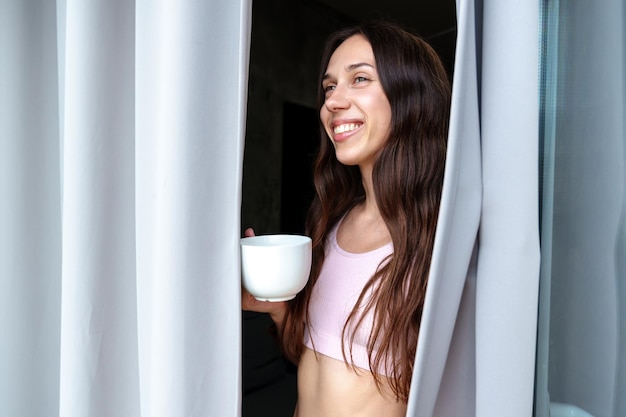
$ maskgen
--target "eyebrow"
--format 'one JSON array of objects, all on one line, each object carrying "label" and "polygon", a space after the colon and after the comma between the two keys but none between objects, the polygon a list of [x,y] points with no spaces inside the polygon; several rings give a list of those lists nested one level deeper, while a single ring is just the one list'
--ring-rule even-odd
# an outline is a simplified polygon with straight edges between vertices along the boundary
[{"label": "eyebrow", "polygon": [[[376,68],[372,65],[368,63],[364,62],[358,62],[360,63],[356,63],[348,65],[344,68],[346,72],[350,72],[364,66],[369,67],[373,69],[375,69]],[[324,80],[330,78],[330,75],[326,72],[323,77]]]}]

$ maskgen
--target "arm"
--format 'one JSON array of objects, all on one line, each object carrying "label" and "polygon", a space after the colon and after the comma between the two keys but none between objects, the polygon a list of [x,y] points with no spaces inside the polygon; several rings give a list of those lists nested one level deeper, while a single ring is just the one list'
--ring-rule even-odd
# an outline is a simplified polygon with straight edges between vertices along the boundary
[{"label": "arm", "polygon": [[287,302],[276,302],[260,301],[256,299],[247,291],[242,286],[242,310],[263,313],[268,313],[273,322],[275,323],[280,334],[281,333],[287,306]]}]

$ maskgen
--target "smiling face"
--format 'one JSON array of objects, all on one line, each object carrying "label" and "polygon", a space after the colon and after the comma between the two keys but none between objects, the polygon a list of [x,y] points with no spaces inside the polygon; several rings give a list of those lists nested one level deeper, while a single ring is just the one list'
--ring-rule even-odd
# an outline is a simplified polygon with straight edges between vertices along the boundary
[{"label": "smiling face", "polygon": [[388,139],[391,123],[391,107],[380,82],[372,49],[370,44],[362,35],[354,35],[343,42],[334,52],[330,58],[322,84],[325,94],[325,100],[320,110],[321,121],[334,146],[337,160],[345,165],[358,165],[362,171],[370,171],[376,156]]}]

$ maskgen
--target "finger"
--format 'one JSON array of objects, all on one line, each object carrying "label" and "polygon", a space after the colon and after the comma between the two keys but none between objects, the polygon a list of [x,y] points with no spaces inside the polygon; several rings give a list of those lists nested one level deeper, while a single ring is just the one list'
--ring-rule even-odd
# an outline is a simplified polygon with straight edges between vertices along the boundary
[{"label": "finger", "polygon": [[251,228],[247,228],[244,233],[244,236],[247,237],[251,237],[255,236],[254,230]]}]

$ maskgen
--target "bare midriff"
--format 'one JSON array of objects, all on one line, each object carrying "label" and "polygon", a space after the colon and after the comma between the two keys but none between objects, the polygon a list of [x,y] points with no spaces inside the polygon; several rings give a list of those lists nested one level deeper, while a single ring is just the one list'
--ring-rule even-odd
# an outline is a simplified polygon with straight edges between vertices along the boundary
[{"label": "bare midriff", "polygon": [[376,386],[373,376],[369,371],[359,369],[355,370],[344,362],[312,351],[306,347],[298,366],[298,402],[294,417],[404,417],[406,413],[406,403],[396,400],[388,386],[384,385],[381,392]]}]

